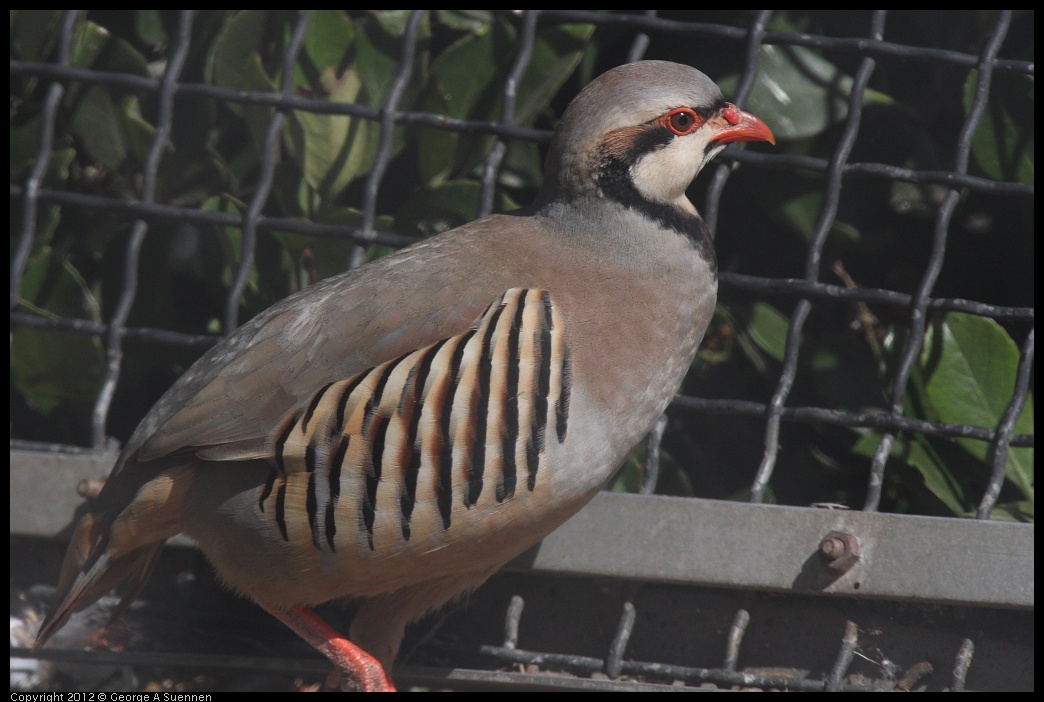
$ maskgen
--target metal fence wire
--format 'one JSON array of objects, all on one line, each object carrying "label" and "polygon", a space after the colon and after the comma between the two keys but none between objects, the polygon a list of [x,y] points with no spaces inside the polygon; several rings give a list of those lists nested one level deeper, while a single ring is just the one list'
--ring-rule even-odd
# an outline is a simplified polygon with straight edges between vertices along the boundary
[{"label": "metal fence wire", "polygon": [[[750,511],[768,502],[853,508],[878,524],[902,511],[943,518],[964,539],[1004,520],[1033,521],[1032,12],[1011,12],[682,13],[545,10],[363,14],[168,12],[21,12],[11,15],[11,220],[12,470],[47,453],[96,455],[127,434],[178,371],[260,309],[334,268],[356,267],[386,249],[406,246],[434,227],[401,215],[432,163],[414,164],[421,134],[452,135],[465,147],[445,148],[478,216],[535,192],[522,157],[547,145],[555,116],[584,81],[611,65],[643,58],[667,58],[696,66],[720,81],[728,97],[767,120],[780,138],[779,148],[728,149],[690,191],[719,247],[721,306],[688,381],[613,489],[737,499]],[[853,658],[869,656],[856,613],[838,619],[832,661],[804,674],[737,667],[752,611],[768,600],[739,599],[730,610],[722,664],[706,668],[631,659],[627,646],[643,601],[631,580],[622,583],[605,656],[523,649],[518,640],[523,598],[511,595],[500,645],[452,644],[435,633],[431,667],[406,669],[416,684],[456,687],[656,689],[673,684],[796,690],[963,689],[975,645],[972,635],[955,637],[948,660],[927,664],[921,657],[890,669],[876,656],[876,679],[850,674]],[[472,86],[485,105],[462,111],[422,96],[468,42],[489,41],[502,66],[474,66],[476,76],[500,75],[494,88]],[[343,146],[356,175],[333,188],[334,169],[304,184],[308,154],[295,138],[322,116],[336,117],[364,147]],[[191,152],[226,149],[228,139],[253,140],[254,162],[192,169],[176,165],[199,182],[172,184],[179,149],[191,138],[225,140]],[[1019,534],[1030,594],[1022,602],[896,591],[893,596],[946,608],[977,602],[980,623],[997,607],[1032,609],[1032,526]],[[42,655],[126,664],[222,666],[225,659],[46,651]],[[861,544],[844,529],[823,536],[819,553],[844,575]],[[320,39],[347,27],[355,41],[327,75],[314,67]],[[903,113],[903,100],[926,75],[947,115]],[[368,50],[383,60],[379,90],[350,66]],[[239,120],[241,134],[208,135],[187,125],[196,114],[201,121]],[[111,37],[105,22],[163,35],[149,46]],[[450,191],[430,186],[423,217],[453,219],[441,209]],[[253,22],[265,36],[236,57],[231,38]],[[270,285],[272,260],[290,261],[283,289]],[[686,545],[660,540],[643,546],[671,558]],[[197,258],[219,249],[227,265],[201,270]],[[491,670],[450,670],[477,653]],[[177,287],[177,274],[210,291],[210,298]],[[125,152],[105,164],[105,140],[121,142]],[[123,69],[129,54],[143,57],[140,72]],[[285,203],[295,167],[298,204]],[[12,478],[12,537],[24,532],[14,517],[16,497]],[[759,579],[730,581],[739,590],[761,587]],[[983,555],[971,553],[961,567],[980,569]],[[174,280],[157,303],[156,281]],[[770,204],[744,199],[753,190]],[[764,225],[765,238],[744,232]],[[226,664],[250,668],[244,656]]]}]

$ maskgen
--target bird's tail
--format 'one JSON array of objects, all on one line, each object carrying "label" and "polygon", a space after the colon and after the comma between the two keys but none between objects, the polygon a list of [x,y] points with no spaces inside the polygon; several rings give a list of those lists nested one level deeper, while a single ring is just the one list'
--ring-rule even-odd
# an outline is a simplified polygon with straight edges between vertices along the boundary
[{"label": "bird's tail", "polygon": [[136,465],[114,473],[99,496],[97,508],[83,514],[76,526],[63,562],[57,590],[59,605],[44,619],[33,648],[39,648],[64,625],[72,614],[84,609],[121,584],[126,584],[122,598],[111,619],[116,618],[140,593],[155,566],[164,542],[181,531],[180,525],[186,497],[195,475],[195,466],[182,466],[154,471]]}]

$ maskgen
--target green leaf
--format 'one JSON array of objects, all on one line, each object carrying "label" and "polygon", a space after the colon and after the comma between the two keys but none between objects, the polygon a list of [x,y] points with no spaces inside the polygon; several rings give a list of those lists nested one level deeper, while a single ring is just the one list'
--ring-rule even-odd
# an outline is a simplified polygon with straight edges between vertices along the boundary
[{"label": "green leaf", "polygon": [[515,29],[505,22],[499,20],[482,31],[462,38],[449,47],[433,62],[428,96],[441,98],[447,107],[449,117],[466,118],[474,114],[491,114],[499,86],[493,85],[494,79],[514,49],[516,37]]},{"label": "green leaf", "polygon": [[[208,249],[216,244],[221,250],[221,254],[217,257],[222,262],[220,272],[220,281],[224,289],[230,288],[238,272],[238,267],[242,258],[242,231],[240,227],[234,226],[215,226],[213,240],[209,243]],[[209,212],[231,213],[238,216],[242,214],[243,207],[223,197],[213,196],[201,204],[201,210]],[[252,267],[248,274],[245,290],[246,297],[257,293],[258,289],[257,267]]]},{"label": "green leaf", "polygon": [[[497,22],[489,27],[464,37],[445,50],[432,64],[430,80],[421,103],[422,110],[461,119],[489,119],[492,104],[498,101],[496,78],[498,74],[498,59],[511,53],[515,44],[515,33],[513,28],[503,22]],[[419,155],[422,181],[436,182],[459,172],[457,147],[462,137],[456,133],[432,129],[421,129],[419,133]]]},{"label": "green leaf", "polygon": [[1004,503],[1000,503],[995,506],[991,514],[991,519],[1002,521],[1010,521],[1024,523],[1034,523],[1034,502],[1028,501],[1019,501],[1021,502]]},{"label": "green leaf", "polygon": [[765,303],[759,303],[753,304],[751,317],[747,329],[752,341],[772,358],[780,363],[784,360],[786,341],[789,325],[789,320],[775,308]]},{"label": "green leaf", "polygon": [[92,22],[85,22],[78,27],[74,40],[71,59],[74,66],[115,72],[128,73],[143,76],[148,76],[147,62],[144,57],[126,41],[113,35],[106,29]]},{"label": "green leaf", "polygon": [[[36,227],[32,234],[34,251],[43,244],[49,244],[61,220],[62,209],[57,205],[39,205],[37,213]],[[10,229],[12,235],[11,242],[12,252],[16,242],[16,235],[20,235],[23,224],[23,210],[20,202],[9,209]]]},{"label": "green leaf", "polygon": [[41,122],[39,114],[28,114],[24,112],[18,115],[12,114],[10,119],[9,130],[9,152],[10,178],[12,183],[23,181],[36,161],[36,153],[38,148]]},{"label": "green leaf", "polygon": [[766,371],[765,355],[780,363],[784,357],[789,320],[771,305],[758,302],[748,307],[734,306],[733,311],[737,321],[737,331],[736,342],[760,374]]},{"label": "green leaf", "polygon": [[[331,11],[313,18],[306,41],[307,66],[298,70],[298,82],[312,94],[336,102],[383,106],[400,68],[404,23],[410,15],[409,11],[382,12],[352,23],[343,13]],[[369,171],[377,150],[380,126],[377,122],[347,116],[294,112],[287,123],[286,134],[289,148],[310,186],[318,196],[317,208],[327,207],[355,179]],[[421,49],[417,54],[411,80],[397,108],[408,109],[424,78],[426,26],[424,22],[421,32]],[[402,148],[404,141],[400,135],[392,143],[392,155]]]},{"label": "green leaf", "polygon": [[[503,87],[517,50],[517,32],[507,21],[497,19],[492,25],[465,36],[447,49],[433,62],[430,80],[422,101],[421,109],[462,119],[489,121],[501,119]],[[531,62],[518,88],[515,115],[516,124],[530,125],[544,110],[580,61],[593,29],[591,25],[564,25],[540,30],[534,44]],[[419,137],[421,177],[430,183],[467,174],[485,158],[494,141],[492,137],[463,135],[425,128]]]},{"label": "green leaf", "polygon": [[[987,108],[973,137],[972,152],[977,163],[991,178],[1032,184],[1034,180],[1034,82],[1032,76],[996,71],[991,78],[991,89]],[[979,70],[971,70],[964,85],[964,103],[966,115],[970,110],[974,99],[979,77]]]},{"label": "green leaf", "polygon": [[819,219],[822,208],[823,195],[821,190],[800,194],[787,200],[780,210],[784,220],[807,241],[810,241]]},{"label": "green leaf", "polygon": [[18,10],[11,12],[9,41],[12,58],[17,58],[27,61],[44,61],[49,57],[57,41],[62,18],[66,11],[59,10]]},{"label": "green leaf", "polygon": [[[963,313],[951,312],[933,321],[921,358],[927,396],[940,421],[995,429],[1012,399],[1020,351],[1001,326],[991,319]],[[1009,448],[1006,475],[1028,499],[1033,499],[1034,477],[1033,448]],[[986,442],[969,439],[957,439],[958,444],[974,456],[984,461],[988,461],[990,448]],[[1016,433],[1033,433],[1033,402],[1031,394],[1016,424]]]},{"label": "green leaf", "polygon": [[[393,85],[401,70],[405,25],[413,11],[384,11],[374,15],[368,16],[362,24],[356,44],[354,67],[359,73],[363,81],[362,95],[368,105],[382,108],[386,106]],[[409,80],[399,97],[396,108],[400,111],[412,110],[428,77],[430,29],[429,13],[423,13],[416,39],[414,61]],[[394,159],[406,144],[403,128],[395,128],[392,136],[391,155]],[[373,123],[373,140],[378,138],[377,124]]]},{"label": "green leaf", "polygon": [[[890,509],[928,513],[940,511],[940,506],[955,516],[970,516],[975,508],[970,499],[980,494],[984,484],[982,466],[959,447],[947,440],[918,434],[910,435],[900,434],[894,441],[885,472],[886,480],[886,495],[890,495]],[[881,438],[875,433],[861,429],[862,434],[852,449],[853,453],[870,459],[875,455]],[[927,504],[924,499],[930,496],[933,501]],[[908,471],[899,470],[901,466],[906,466]],[[916,483],[913,476],[919,479]]]},{"label": "green leaf", "polygon": [[[814,190],[797,194],[785,200],[779,210],[783,220],[793,228],[807,242],[811,241],[821,214],[823,198],[822,185],[817,183]],[[857,243],[861,238],[861,233],[856,227],[836,216],[831,222],[830,228],[832,245],[836,246],[845,243]]]},{"label": "green leaf", "polygon": [[[262,57],[262,43],[266,34],[268,15],[267,11],[243,10],[228,19],[215,40],[207,59],[204,74],[208,82],[216,85],[246,91],[277,92],[277,83],[264,67]],[[228,102],[227,107],[244,118],[256,149],[261,146],[272,112],[272,108],[257,106],[247,106],[234,102]]]},{"label": "green leaf", "polygon": [[136,10],[134,21],[136,34],[143,42],[151,46],[159,46],[169,42],[169,37],[163,23],[160,10],[149,9],[147,10]]},{"label": "green leaf", "polygon": [[84,151],[95,161],[110,170],[117,170],[125,160],[129,147],[122,125],[122,115],[105,89],[95,86],[88,86],[79,92],[78,99],[73,106],[73,113],[70,125],[71,131],[77,138]]},{"label": "green leaf", "polygon": [[[309,184],[325,202],[331,200],[356,177],[371,167],[376,151],[379,126],[367,120],[340,115],[319,114],[300,111],[294,111],[286,123],[286,133],[290,150]],[[347,103],[358,102],[363,83],[355,68],[349,68],[339,77],[335,77],[332,68],[326,68],[322,79],[323,87],[327,92],[329,101]]]},{"label": "green leaf", "polygon": [[[146,162],[149,149],[157,130],[141,116],[140,105],[136,96],[126,95],[121,99],[120,108],[127,148],[136,163],[142,165]],[[168,152],[172,151],[171,145],[168,141],[166,145]]]},{"label": "green leaf", "polygon": [[[276,90],[276,84],[260,64],[261,44],[268,20],[267,11],[245,10],[237,13],[228,19],[215,40],[206,62],[205,75],[207,81],[220,86],[244,90]],[[233,107],[239,103],[231,102],[228,106]]]},{"label": "green leaf", "polygon": [[[11,117],[9,134],[10,142],[9,154],[11,182],[18,182],[25,179],[36,162],[40,135],[40,114],[27,111],[20,115]],[[57,187],[69,178],[69,168],[76,154],[75,149],[71,148],[57,148],[51,153],[44,179],[45,187]]]},{"label": "green leaf", "polygon": [[50,243],[55,232],[61,222],[62,216],[62,211],[60,205],[51,205],[42,208],[38,214],[37,223],[34,239],[36,243]]},{"label": "green leaf", "polygon": [[[19,326],[12,331],[11,352],[11,379],[14,386],[35,409],[47,414],[67,402],[78,404],[82,412],[92,403],[100,385],[104,363],[104,354],[98,338],[86,334]],[[100,321],[99,306],[79,272],[67,261],[60,259],[49,246],[43,246],[29,259],[23,280],[20,302],[21,309],[51,318],[74,318]]]},{"label": "green leaf", "polygon": [[355,28],[350,18],[342,10],[316,10],[312,15],[304,41],[303,52],[299,65],[310,61],[309,72],[313,74],[307,78],[301,77],[295,84],[313,86],[317,83],[319,76],[329,69],[338,74],[343,68],[349,48],[355,40]]},{"label": "green leaf", "polygon": [[87,319],[96,322],[101,322],[99,307],[82,275],[69,262],[58,257],[50,246],[44,245],[30,257],[22,281],[20,303],[27,306],[45,316],[52,317]]},{"label": "green leaf", "polygon": [[[853,78],[841,72],[836,66],[808,48],[799,46],[761,45],[758,77],[745,107],[770,125],[777,139],[802,139],[815,136],[847,118]],[[722,79],[719,84],[726,97],[734,94],[739,82],[738,73]],[[864,94],[865,103],[892,104],[891,98],[881,93],[867,89]]]},{"label": "green leaf", "polygon": [[[107,89],[99,86],[88,85],[80,87],[74,86],[67,91],[64,101],[70,113],[70,130],[92,159],[111,170],[116,170],[121,166],[131,147],[124,128],[123,111],[114,97]],[[77,67],[147,76],[145,59],[131,45],[92,22],[85,22],[77,29],[72,52],[72,64]]]},{"label": "green leaf", "polygon": [[49,414],[68,402],[77,405],[82,412],[89,409],[91,398],[96,396],[100,386],[104,358],[104,354],[97,339],[81,333],[19,326],[12,332],[11,351],[11,383],[31,406],[42,413]]},{"label": "green leaf", "polygon": [[[362,78],[370,106],[384,106],[394,82],[401,68],[405,25],[412,11],[385,11],[366,18],[358,35],[355,66]],[[399,110],[404,109],[411,105],[426,78],[427,51],[426,47],[430,32],[426,14],[419,29],[417,49],[410,81],[400,101]]]},{"label": "green leaf", "polygon": [[565,24],[540,31],[534,44],[532,58],[519,86],[515,115],[515,123],[530,126],[546,108],[565,82],[574,71],[582,58],[587,43],[594,31],[594,26],[589,24]]},{"label": "green leaf", "polygon": [[918,435],[904,441],[901,436],[896,442],[892,452],[894,457],[902,459],[917,470],[921,474],[926,488],[939,499],[956,515],[965,515],[970,506],[964,484],[955,477],[955,472],[933,444],[922,435]]},{"label": "green leaf", "polygon": [[481,31],[493,22],[494,15],[492,10],[436,10],[435,15],[438,22],[451,29],[461,31],[476,32]]}]

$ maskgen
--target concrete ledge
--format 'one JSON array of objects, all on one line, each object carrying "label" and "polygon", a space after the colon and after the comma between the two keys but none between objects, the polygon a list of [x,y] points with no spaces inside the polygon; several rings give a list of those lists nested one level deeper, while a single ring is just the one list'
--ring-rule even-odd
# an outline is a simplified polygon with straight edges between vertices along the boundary
[{"label": "concrete ledge", "polygon": [[[659,582],[950,604],[1028,609],[1034,608],[1034,526],[1027,524],[748,504],[697,499],[602,493],[583,511],[508,567],[566,576],[599,576]],[[113,454],[51,454],[11,450],[10,519],[11,534],[50,537],[67,533],[73,513],[81,501],[75,490],[81,479],[105,477],[116,458]],[[856,540],[859,556],[845,573],[825,567],[819,545],[829,532],[843,532]],[[192,541],[182,536],[171,545],[191,545]]]}]

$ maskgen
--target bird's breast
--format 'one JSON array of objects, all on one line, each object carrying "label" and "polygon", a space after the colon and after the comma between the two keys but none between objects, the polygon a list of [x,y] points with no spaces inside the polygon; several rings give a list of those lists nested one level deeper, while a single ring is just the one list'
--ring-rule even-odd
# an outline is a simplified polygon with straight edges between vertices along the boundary
[{"label": "bird's breast", "polygon": [[[270,461],[207,463],[201,470],[184,529],[195,537],[227,583],[260,601],[287,604],[312,604],[336,598],[380,594],[419,580],[494,568],[525,550],[566,520],[602,487],[668,404],[689,365],[713,309],[715,287],[708,269],[675,260],[649,275],[626,275],[601,261],[596,275],[568,276],[578,260],[547,260],[538,276],[503,274],[530,286],[503,291],[470,328],[346,378],[332,379],[307,395],[273,428]],[[693,258],[691,247],[679,250]]]}]

